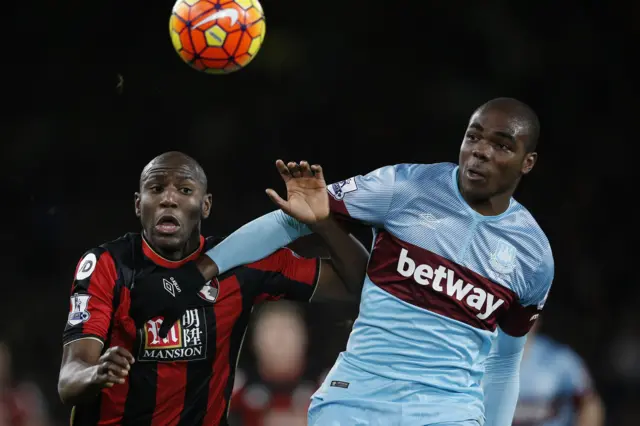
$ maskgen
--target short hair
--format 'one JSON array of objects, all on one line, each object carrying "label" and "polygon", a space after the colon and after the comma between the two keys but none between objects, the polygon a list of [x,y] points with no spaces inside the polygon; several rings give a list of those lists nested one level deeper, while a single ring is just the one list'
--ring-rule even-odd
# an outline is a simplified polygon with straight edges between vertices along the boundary
[{"label": "short hair", "polygon": [[194,159],[188,155],[178,151],[170,151],[161,154],[152,159],[143,169],[140,176],[140,185],[141,185],[147,171],[152,167],[159,163],[170,162],[177,163],[181,163],[187,166],[193,170],[195,179],[201,183],[206,191],[208,184],[207,176],[201,165]]},{"label": "short hair", "polygon": [[505,97],[501,97],[490,100],[478,108],[476,111],[488,109],[497,109],[512,116],[517,120],[523,123],[529,129],[529,140],[525,148],[526,148],[527,152],[534,152],[536,149],[538,144],[540,133],[540,122],[538,116],[530,106],[521,101],[514,98]]}]

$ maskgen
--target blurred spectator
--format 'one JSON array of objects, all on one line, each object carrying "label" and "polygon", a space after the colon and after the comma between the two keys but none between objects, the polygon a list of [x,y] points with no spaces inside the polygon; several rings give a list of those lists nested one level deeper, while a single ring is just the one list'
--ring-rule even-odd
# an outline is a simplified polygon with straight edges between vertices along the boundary
[{"label": "blurred spectator", "polygon": [[593,385],[591,375],[583,361],[572,349],[555,341],[539,332],[540,319],[529,333],[521,366],[520,385],[520,393],[513,426],[604,426],[604,408],[601,399]]},{"label": "blurred spectator", "polygon": [[49,419],[44,399],[37,385],[31,382],[25,381],[15,383],[12,371],[13,369],[10,349],[7,343],[0,341],[0,426],[45,426],[49,425]]},{"label": "blurred spectator", "polygon": [[233,424],[240,426],[305,426],[309,399],[318,386],[318,380],[310,380],[306,377],[307,363],[307,330],[304,319],[297,305],[290,302],[282,301],[263,305],[255,317],[252,338],[252,348],[255,355],[255,365],[250,369],[239,369],[237,373],[230,410]]}]

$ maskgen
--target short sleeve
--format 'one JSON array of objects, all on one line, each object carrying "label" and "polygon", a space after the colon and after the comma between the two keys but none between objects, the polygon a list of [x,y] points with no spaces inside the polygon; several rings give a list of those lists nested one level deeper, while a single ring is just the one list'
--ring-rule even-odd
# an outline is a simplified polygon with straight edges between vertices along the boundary
[{"label": "short sleeve", "polygon": [[396,176],[396,166],[384,166],[365,175],[360,175],[328,185],[327,189],[329,193],[330,206],[332,213],[342,218],[351,219],[373,225],[382,226],[389,210],[393,196]]},{"label": "short sleeve", "polygon": [[539,266],[527,287],[527,292],[512,304],[509,309],[501,319],[499,323],[501,329],[506,333],[514,337],[518,337],[526,335],[535,323],[543,309],[548,297],[554,277],[554,262],[550,252],[542,259]]},{"label": "short sleeve", "polygon": [[109,252],[103,249],[92,249],[86,253],[78,263],[72,285],[68,318],[63,334],[63,343],[67,344],[73,341],[84,338],[95,338],[103,343],[106,339],[113,313],[114,290],[117,278],[115,263]]},{"label": "short sleeve", "polygon": [[284,248],[259,261],[245,266],[250,270],[259,271],[257,295],[255,301],[270,300],[278,300],[282,298],[298,301],[309,301],[313,295],[317,284],[320,270],[320,258],[303,258],[289,249]]}]

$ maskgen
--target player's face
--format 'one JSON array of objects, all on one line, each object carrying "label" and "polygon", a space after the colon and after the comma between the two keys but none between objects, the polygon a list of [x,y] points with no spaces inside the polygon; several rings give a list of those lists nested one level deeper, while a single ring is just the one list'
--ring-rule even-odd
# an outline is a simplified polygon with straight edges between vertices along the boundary
[{"label": "player's face", "polygon": [[515,189],[522,175],[529,173],[533,167],[537,157],[537,153],[527,153],[526,148],[529,137],[529,131],[527,126],[519,120],[500,110],[485,109],[476,112],[471,118],[462,143],[459,160],[460,185],[463,193],[478,201],[486,200],[498,194],[511,194]]},{"label": "player's face", "polygon": [[153,247],[167,257],[175,257],[171,254],[181,253],[189,242],[199,242],[200,228],[201,219],[209,216],[211,205],[211,195],[206,193],[206,189],[188,165],[180,164],[158,164],[151,167],[143,174],[140,193],[137,193],[135,202],[136,214],[140,218],[145,235]]}]

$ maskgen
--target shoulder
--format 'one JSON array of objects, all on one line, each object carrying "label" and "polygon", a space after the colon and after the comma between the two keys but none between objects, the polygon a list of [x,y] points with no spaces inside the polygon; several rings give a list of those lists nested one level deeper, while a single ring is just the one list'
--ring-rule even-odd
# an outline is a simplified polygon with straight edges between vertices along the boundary
[{"label": "shoulder", "polygon": [[432,200],[435,192],[440,197],[443,193],[450,194],[453,187],[451,184],[452,180],[452,174],[456,166],[451,163],[437,163],[427,164],[403,163],[395,166],[395,184],[394,191],[396,205],[399,201],[403,206],[403,202],[409,202],[416,197],[426,198]]},{"label": "shoulder", "polygon": [[422,164],[418,163],[403,163],[392,166],[398,179],[409,180],[417,180],[425,178],[432,178],[444,175],[448,177],[456,167],[456,164],[444,162],[442,163],[426,163]]},{"label": "shoulder", "polygon": [[111,256],[116,260],[122,260],[133,256],[137,253],[141,253],[142,243],[142,236],[138,233],[128,233],[114,240],[106,242],[100,245],[98,249],[108,251]]},{"label": "shoulder", "polygon": [[558,362],[562,364],[565,368],[573,370],[577,369],[581,369],[583,365],[583,361],[580,355],[573,349],[568,345],[558,342],[546,336],[541,336],[548,341],[548,345],[549,351],[553,353],[558,361]]},{"label": "shoulder", "polygon": [[435,163],[427,164],[403,163],[395,166],[396,181],[400,184],[407,184],[421,186],[432,186],[439,183],[449,186],[451,179],[451,175],[456,166],[454,163]]},{"label": "shoulder", "polygon": [[510,220],[512,226],[516,227],[520,230],[524,230],[527,232],[518,232],[519,238],[519,244],[522,249],[538,260],[538,264],[536,270],[537,274],[548,275],[553,275],[554,265],[554,259],[550,241],[545,233],[528,209],[514,200],[517,204]]},{"label": "shoulder", "polygon": [[586,374],[585,364],[581,356],[569,346],[559,342],[545,335],[536,335],[534,343],[537,345],[539,353],[545,364],[557,366],[560,373],[577,376],[578,375]]},{"label": "shoulder", "polygon": [[76,270],[76,279],[81,280],[91,275],[96,268],[103,269],[117,269],[120,265],[132,263],[136,257],[136,253],[142,253],[141,248],[141,238],[140,234],[128,233],[114,240],[106,242],[96,247],[87,250],[81,257]]},{"label": "shoulder", "polygon": [[264,270],[276,270],[281,268],[282,266],[291,264],[299,261],[302,262],[306,259],[287,247],[283,247],[260,260],[246,265],[248,268]]}]

